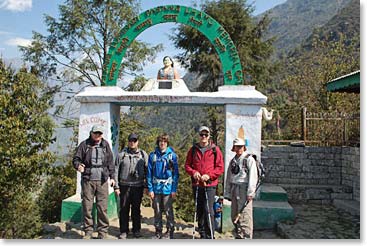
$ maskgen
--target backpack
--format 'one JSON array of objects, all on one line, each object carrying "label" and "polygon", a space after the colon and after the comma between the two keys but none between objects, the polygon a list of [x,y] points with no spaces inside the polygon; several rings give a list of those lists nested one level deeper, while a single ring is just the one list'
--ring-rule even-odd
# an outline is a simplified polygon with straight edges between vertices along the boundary
[{"label": "backpack", "polygon": [[[173,176],[174,169],[173,162],[173,160],[172,153],[169,153],[168,156],[168,163],[169,165],[168,167],[171,171]],[[153,158],[153,171],[155,168],[156,163],[157,159],[157,156],[155,152],[154,151]]]},{"label": "backpack", "polygon": [[[144,177],[145,172],[145,167],[136,166],[135,168],[138,167],[138,170],[133,170],[133,173],[129,174],[134,176],[136,176],[134,177],[140,179],[138,178]],[[123,160],[127,154],[128,149],[126,148],[125,147],[122,151],[122,154],[120,158]],[[142,149],[140,149],[140,157],[145,160],[146,158],[146,157]],[[120,177],[122,169],[120,168],[119,167],[118,176]]]},{"label": "backpack", "polygon": [[[257,186],[261,186],[259,185],[264,181],[265,177],[266,170],[265,169],[262,162],[258,160],[257,156],[254,154],[249,154],[244,158],[246,159],[250,156],[252,156],[254,159],[256,164],[257,170]],[[247,166],[247,171],[248,171],[248,167]],[[247,165],[247,161],[246,164]]]}]

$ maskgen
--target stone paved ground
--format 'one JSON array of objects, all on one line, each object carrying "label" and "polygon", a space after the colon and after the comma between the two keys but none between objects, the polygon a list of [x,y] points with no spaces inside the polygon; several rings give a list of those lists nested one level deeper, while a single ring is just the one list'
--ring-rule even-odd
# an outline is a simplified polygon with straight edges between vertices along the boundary
[{"label": "stone paved ground", "polygon": [[291,204],[295,211],[296,216],[294,224],[290,223],[279,223],[277,229],[277,233],[281,238],[296,239],[360,239],[360,216],[354,216],[342,210],[338,209],[331,205],[321,205],[299,204]]},{"label": "stone paved ground", "polygon": [[[279,223],[276,230],[254,230],[254,239],[360,239],[360,218],[357,216],[353,216],[348,213],[341,211],[330,205],[291,204],[295,210],[295,223]],[[56,224],[45,225],[45,234],[39,238],[72,239],[81,239],[83,234],[79,224],[67,223],[54,223]],[[151,239],[154,234],[153,217],[152,219],[153,211],[151,208],[142,208],[142,227],[141,234],[144,236],[140,239]],[[176,221],[177,225],[175,235],[175,239],[192,239],[193,231],[193,224],[180,221]],[[109,239],[116,239],[119,234],[118,219],[110,220]],[[220,234],[216,232],[215,238],[225,240],[234,239],[232,232]],[[198,237],[197,232],[194,236]],[[98,236],[96,232],[94,236]]]}]

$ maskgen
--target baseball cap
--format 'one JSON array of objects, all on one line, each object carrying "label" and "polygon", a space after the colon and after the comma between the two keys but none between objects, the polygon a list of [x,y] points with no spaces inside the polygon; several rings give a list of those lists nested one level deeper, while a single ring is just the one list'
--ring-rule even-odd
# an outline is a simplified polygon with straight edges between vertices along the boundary
[{"label": "baseball cap", "polygon": [[208,131],[206,132],[210,133],[210,131],[208,127],[206,126],[201,126],[199,129],[199,133],[203,131]]},{"label": "baseball cap", "polygon": [[232,152],[236,151],[234,149],[234,146],[246,146],[246,144],[244,140],[245,139],[239,138],[235,138],[233,141],[233,146],[231,150]]},{"label": "baseball cap", "polygon": [[233,142],[233,146],[245,146],[245,142],[244,139],[240,138],[236,138]]},{"label": "baseball cap", "polygon": [[128,139],[129,141],[134,139],[138,140],[138,135],[134,133],[131,133],[128,137]]},{"label": "baseball cap", "polygon": [[91,131],[94,133],[99,132],[103,134],[104,130],[105,129],[101,126],[99,125],[95,125],[93,126]]}]

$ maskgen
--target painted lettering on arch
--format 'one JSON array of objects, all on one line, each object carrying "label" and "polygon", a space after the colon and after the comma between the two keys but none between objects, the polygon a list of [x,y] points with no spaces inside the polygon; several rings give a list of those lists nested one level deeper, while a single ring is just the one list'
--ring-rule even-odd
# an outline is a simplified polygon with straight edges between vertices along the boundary
[{"label": "painted lettering on arch", "polygon": [[214,47],[218,55],[222,65],[222,70],[224,75],[224,85],[236,85],[243,84],[243,72],[240,60],[235,46],[229,35],[221,25],[214,19],[206,13],[187,6],[173,5],[157,6],[142,13],[133,19],[120,30],[110,46],[104,66],[103,75],[102,79],[107,86],[115,86],[120,75],[121,65],[122,60],[129,46],[136,37],[142,32],[148,28],[161,23],[172,22],[184,24],[193,27],[204,35]]}]

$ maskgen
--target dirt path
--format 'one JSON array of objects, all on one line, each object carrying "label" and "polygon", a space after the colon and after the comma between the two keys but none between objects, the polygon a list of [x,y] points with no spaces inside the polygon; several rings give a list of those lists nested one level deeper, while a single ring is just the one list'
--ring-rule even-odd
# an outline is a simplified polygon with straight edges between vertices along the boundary
[{"label": "dirt path", "polygon": [[[50,224],[44,226],[44,235],[39,238],[48,239],[82,239],[83,235],[83,231],[81,229],[81,224],[69,223],[71,222],[63,223],[59,222],[59,223]],[[141,234],[141,239],[151,239],[154,235],[155,230],[154,225],[154,210],[150,207],[142,207],[141,212],[142,217]],[[176,226],[174,235],[175,239],[193,239],[193,223],[187,223],[183,221],[176,219]],[[110,221],[110,226],[109,230],[108,239],[117,239],[118,235],[120,234],[119,229],[119,219],[114,219]],[[215,231],[215,239],[233,239],[232,233],[221,234]],[[199,234],[196,231],[195,236],[196,240],[199,238]],[[131,237],[133,236],[129,234],[128,239],[137,240]],[[132,223],[130,220],[129,227],[130,229],[132,227]],[[97,237],[96,231],[92,236]]]}]

